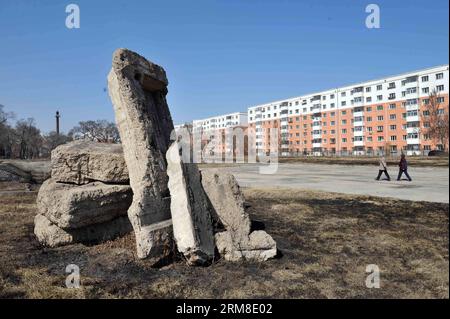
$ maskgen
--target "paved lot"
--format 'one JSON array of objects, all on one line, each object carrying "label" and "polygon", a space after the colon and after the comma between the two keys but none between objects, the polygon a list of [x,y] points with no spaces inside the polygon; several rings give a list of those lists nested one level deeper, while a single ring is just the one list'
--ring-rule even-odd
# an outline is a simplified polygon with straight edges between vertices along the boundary
[{"label": "paved lot", "polygon": [[409,173],[413,180],[412,182],[405,180],[397,182],[398,168],[393,166],[388,169],[392,181],[374,181],[378,171],[378,166],[344,165],[329,165],[296,163],[294,164],[279,164],[277,173],[270,175],[259,174],[259,164],[246,164],[238,166],[216,167],[230,172],[234,174],[242,187],[288,187],[354,194],[371,195],[383,197],[390,197],[407,200],[440,202],[449,203],[449,169],[440,167],[409,167]]}]

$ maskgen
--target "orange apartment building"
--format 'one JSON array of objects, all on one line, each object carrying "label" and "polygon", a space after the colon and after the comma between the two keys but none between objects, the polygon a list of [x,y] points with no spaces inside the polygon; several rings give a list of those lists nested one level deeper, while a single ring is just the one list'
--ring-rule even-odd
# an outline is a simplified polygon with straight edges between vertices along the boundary
[{"label": "orange apartment building", "polygon": [[429,138],[426,133],[427,119],[427,108],[430,92],[436,92],[442,112],[448,112],[448,65],[444,65],[348,86],[255,106],[248,108],[248,119],[249,131],[255,134],[255,145],[257,153],[268,153],[270,149],[269,134],[271,129],[279,130],[278,151],[281,156],[312,155],[352,155],[399,154],[403,151],[409,155],[423,154],[430,150],[448,148]]}]

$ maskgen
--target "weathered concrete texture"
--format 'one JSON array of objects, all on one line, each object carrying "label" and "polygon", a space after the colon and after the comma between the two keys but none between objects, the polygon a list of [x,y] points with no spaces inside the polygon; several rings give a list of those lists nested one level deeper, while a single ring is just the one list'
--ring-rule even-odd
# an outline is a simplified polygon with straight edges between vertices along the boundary
[{"label": "weathered concrete texture", "polygon": [[215,236],[216,243],[219,254],[227,260],[230,261],[248,260],[265,261],[276,256],[277,252],[276,242],[264,231],[258,230],[260,231],[253,231],[249,236],[245,237],[240,236],[236,238],[236,235],[230,231],[219,232]]},{"label": "weathered concrete texture", "polygon": [[180,153],[180,145],[175,141],[170,147],[166,155],[168,167],[167,172],[169,179],[168,184],[171,196],[171,211],[174,234],[178,250],[185,256],[188,264],[193,265],[200,265],[209,263],[214,256],[215,246],[209,205],[200,180],[200,173],[196,164],[187,163],[183,163]]},{"label": "weathered concrete texture", "polygon": [[114,106],[116,121],[123,146],[124,156],[129,172],[130,184],[133,190],[133,202],[128,211],[128,215],[133,226],[136,235],[137,253],[140,258],[144,258],[151,254],[151,242],[152,235],[148,233],[151,227],[146,227],[170,218],[170,208],[164,203],[164,199],[169,197],[167,181],[165,154],[169,145],[173,124],[166,100],[167,88],[168,83],[164,69],[133,52],[126,49],[119,49],[114,52],[112,68],[108,76],[108,86],[111,99]]},{"label": "weathered concrete texture", "polygon": [[249,216],[245,209],[245,200],[238,184],[232,174],[220,173],[214,170],[202,171],[201,174],[201,183],[213,208],[213,215],[220,220],[220,221],[227,230],[231,231],[237,235],[246,236],[250,233],[251,225],[251,221]]},{"label": "weathered concrete texture", "polygon": [[132,201],[132,192],[130,186],[126,185],[111,185],[98,182],[80,186],[69,184],[56,183],[54,179],[52,178],[43,183],[39,191],[37,199],[37,206],[40,214],[45,216],[60,228],[69,229],[81,228],[89,225],[101,223],[111,220],[117,217],[125,215]]},{"label": "weathered concrete texture", "polygon": [[52,177],[56,182],[73,183],[80,185],[89,183],[95,181],[120,184],[129,182],[128,171],[123,155],[122,145],[118,144],[101,143],[90,141],[80,140],[61,145],[53,150],[51,156]]},{"label": "weathered concrete texture", "polygon": [[240,188],[233,175],[212,170],[201,171],[201,179],[203,188],[208,198],[213,211],[213,215],[225,229],[225,231],[219,230],[215,235],[215,240],[217,248],[222,257],[230,261],[236,261],[242,259],[263,261],[275,257],[277,252],[276,243],[265,231],[255,231],[251,232],[251,221],[249,215],[245,209],[245,200]]},{"label": "weathered concrete texture", "polygon": [[121,216],[103,223],[86,226],[82,228],[72,229],[63,229],[54,224],[46,217],[40,214],[35,216],[35,221],[34,233],[41,244],[50,247],[54,247],[77,243],[96,243],[111,240],[117,237],[122,236],[133,230],[127,216]]}]

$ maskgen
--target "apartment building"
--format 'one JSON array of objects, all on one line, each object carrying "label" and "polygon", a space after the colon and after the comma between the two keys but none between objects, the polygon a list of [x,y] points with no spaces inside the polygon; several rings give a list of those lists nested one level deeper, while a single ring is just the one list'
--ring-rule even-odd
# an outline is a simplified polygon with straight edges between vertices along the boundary
[{"label": "apartment building", "polygon": [[234,146],[229,144],[225,138],[226,130],[229,129],[233,129],[238,127],[242,128],[244,135],[247,131],[248,123],[247,112],[236,112],[234,113],[226,114],[208,118],[200,120],[194,120],[192,124],[193,133],[202,133],[202,147],[214,138],[218,141],[218,144],[216,150],[222,153],[229,151]]},{"label": "apartment building", "polygon": [[409,155],[420,154],[432,149],[440,149],[444,147],[431,139],[426,135],[427,117],[427,106],[429,102],[429,94],[434,91],[438,93],[438,101],[442,108],[442,112],[448,112],[449,65],[435,67],[333,89],[279,101],[248,107],[248,120],[249,132],[254,132],[257,153],[266,153],[275,145],[270,145],[269,133],[272,128],[278,130],[278,150],[281,156],[307,155],[339,154],[343,155],[352,154],[358,155],[387,153],[398,154],[403,151]]}]

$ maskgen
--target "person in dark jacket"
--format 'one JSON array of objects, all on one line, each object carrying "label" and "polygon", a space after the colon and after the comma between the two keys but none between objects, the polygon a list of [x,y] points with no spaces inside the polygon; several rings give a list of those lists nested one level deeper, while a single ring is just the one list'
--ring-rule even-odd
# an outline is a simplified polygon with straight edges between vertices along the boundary
[{"label": "person in dark jacket", "polygon": [[408,167],[406,158],[404,154],[401,154],[401,158],[399,164],[399,172],[398,176],[397,181],[400,181],[402,175],[404,172],[409,181],[413,181],[412,180],[407,171]]}]

